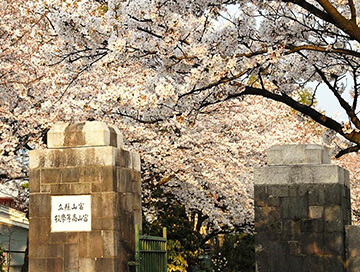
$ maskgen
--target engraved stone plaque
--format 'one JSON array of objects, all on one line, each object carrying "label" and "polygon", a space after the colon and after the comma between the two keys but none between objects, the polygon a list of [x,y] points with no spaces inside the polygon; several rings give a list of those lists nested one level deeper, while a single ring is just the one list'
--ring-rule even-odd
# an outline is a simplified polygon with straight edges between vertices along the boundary
[{"label": "engraved stone plaque", "polygon": [[73,195],[71,196],[51,196],[51,232],[68,232],[87,231],[91,231],[91,195]]}]

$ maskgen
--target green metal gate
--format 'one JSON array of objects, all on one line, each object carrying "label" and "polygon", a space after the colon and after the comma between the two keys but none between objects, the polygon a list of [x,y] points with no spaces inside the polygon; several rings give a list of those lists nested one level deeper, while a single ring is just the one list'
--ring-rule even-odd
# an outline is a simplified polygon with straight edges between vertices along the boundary
[{"label": "green metal gate", "polygon": [[167,239],[166,228],[163,228],[163,237],[157,237],[145,235],[141,235],[139,231],[139,226],[138,223],[135,227],[135,263],[131,263],[130,265],[136,265],[136,272],[167,272]]}]

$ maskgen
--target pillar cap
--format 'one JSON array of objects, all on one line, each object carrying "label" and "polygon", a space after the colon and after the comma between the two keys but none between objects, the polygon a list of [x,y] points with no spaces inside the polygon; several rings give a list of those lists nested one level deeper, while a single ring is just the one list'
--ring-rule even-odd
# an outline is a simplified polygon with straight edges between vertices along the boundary
[{"label": "pillar cap", "polygon": [[331,160],[328,149],[324,146],[313,144],[303,144],[299,145],[276,145],[272,147],[268,150],[267,159],[267,165],[291,165],[314,164],[331,164]]},{"label": "pillar cap", "polygon": [[72,123],[68,123],[62,122],[54,124],[48,132],[47,135],[47,142],[48,148],[66,148],[73,147],[96,146],[112,146],[120,148],[123,148],[123,138],[119,130],[115,127],[104,122],[98,121],[85,121],[87,122]]}]

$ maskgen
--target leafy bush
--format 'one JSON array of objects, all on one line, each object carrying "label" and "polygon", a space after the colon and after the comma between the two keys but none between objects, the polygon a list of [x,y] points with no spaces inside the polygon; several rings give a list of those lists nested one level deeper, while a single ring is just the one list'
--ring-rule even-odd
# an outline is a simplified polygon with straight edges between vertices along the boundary
[{"label": "leafy bush", "polygon": [[251,272],[255,271],[255,242],[254,235],[248,234],[227,234],[222,237],[218,237],[215,241],[214,250],[212,260],[213,272]]}]

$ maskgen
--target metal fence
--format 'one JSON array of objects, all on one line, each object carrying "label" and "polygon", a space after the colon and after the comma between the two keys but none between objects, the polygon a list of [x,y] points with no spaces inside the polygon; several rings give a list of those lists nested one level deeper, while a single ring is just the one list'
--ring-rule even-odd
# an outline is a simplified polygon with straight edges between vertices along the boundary
[{"label": "metal fence", "polygon": [[167,239],[166,228],[163,228],[163,237],[158,237],[145,235],[141,235],[139,229],[139,225],[135,225],[135,263],[132,264],[136,266],[136,272],[167,272]]}]

